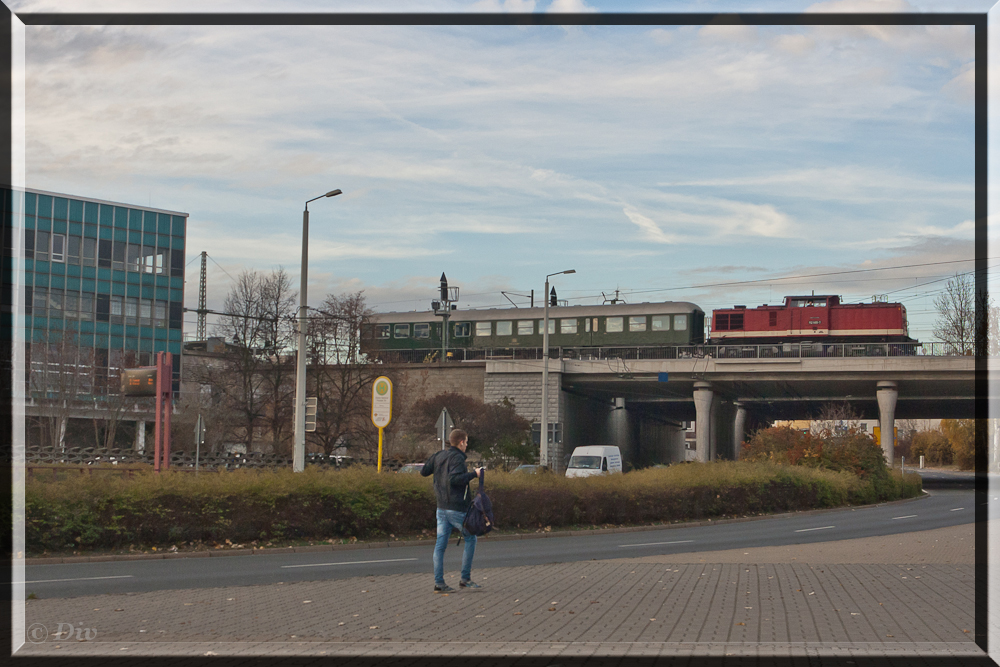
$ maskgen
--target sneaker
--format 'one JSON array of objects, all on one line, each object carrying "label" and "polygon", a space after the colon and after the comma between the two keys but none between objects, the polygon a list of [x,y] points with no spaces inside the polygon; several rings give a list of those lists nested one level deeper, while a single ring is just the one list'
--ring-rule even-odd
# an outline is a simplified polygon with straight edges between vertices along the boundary
[{"label": "sneaker", "polygon": [[482,588],[480,585],[470,580],[468,581],[460,581],[459,586],[461,588],[468,588],[477,589]]},{"label": "sneaker", "polygon": [[443,585],[434,585],[434,593],[450,593],[456,590],[445,584]]}]

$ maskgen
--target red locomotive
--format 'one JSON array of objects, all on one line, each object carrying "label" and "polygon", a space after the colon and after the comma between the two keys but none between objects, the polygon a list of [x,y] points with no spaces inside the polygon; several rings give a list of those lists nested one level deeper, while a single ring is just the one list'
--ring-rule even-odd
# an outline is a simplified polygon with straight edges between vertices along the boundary
[{"label": "red locomotive", "polygon": [[902,304],[882,302],[848,304],[842,303],[839,296],[832,295],[786,296],[783,305],[764,305],[750,310],[743,306],[713,310],[710,338],[711,344],[761,344],[810,341],[820,343],[916,343],[908,335],[906,311]]}]

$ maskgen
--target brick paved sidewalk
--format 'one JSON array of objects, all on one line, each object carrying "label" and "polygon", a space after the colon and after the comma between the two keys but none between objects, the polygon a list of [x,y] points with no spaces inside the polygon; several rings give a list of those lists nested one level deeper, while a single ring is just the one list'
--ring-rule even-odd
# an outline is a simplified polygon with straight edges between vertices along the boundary
[{"label": "brick paved sidewalk", "polygon": [[[486,588],[447,595],[433,595],[430,574],[398,575],[284,584],[27,601],[27,625],[48,629],[47,640],[24,646],[19,656],[145,655],[434,655],[587,656],[752,655],[756,656],[835,655],[843,656],[894,655],[913,665],[923,656],[959,658],[982,655],[973,642],[974,576],[970,547],[958,547],[971,525],[937,531],[812,545],[813,556],[790,562],[769,562],[763,557],[742,563],[726,552],[476,570],[474,577]],[[855,556],[883,539],[895,541],[896,554],[909,556],[907,563],[859,562]],[[91,641],[78,641],[90,629]]]}]

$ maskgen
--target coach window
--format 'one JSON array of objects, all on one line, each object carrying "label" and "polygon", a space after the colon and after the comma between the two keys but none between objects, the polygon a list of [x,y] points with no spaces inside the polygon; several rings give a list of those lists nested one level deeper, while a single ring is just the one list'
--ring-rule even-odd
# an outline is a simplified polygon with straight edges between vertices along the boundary
[{"label": "coach window", "polygon": [[591,329],[591,322],[590,318],[584,318],[585,328],[585,333],[590,333]]},{"label": "coach window", "polygon": [[623,332],[623,317],[608,317],[606,320],[606,332],[610,333],[615,332]]},{"label": "coach window", "polygon": [[[548,333],[551,335],[556,333],[556,322],[555,318],[550,318],[548,324]],[[538,329],[539,333],[544,333],[544,320],[538,320]]]},{"label": "coach window", "polygon": [[687,330],[687,315],[674,315],[674,330],[680,331]]},{"label": "coach window", "polygon": [[646,316],[629,316],[629,332],[641,332],[645,331],[647,327]]},{"label": "coach window", "polygon": [[518,321],[517,332],[519,336],[528,335],[534,335],[534,320],[522,320]]},{"label": "coach window", "polygon": [[471,323],[467,322],[461,323],[454,323],[454,337],[469,337],[471,333]]},{"label": "coach window", "polygon": [[386,339],[390,338],[390,325],[375,325],[375,337],[379,339]]},{"label": "coach window", "polygon": [[414,338],[419,339],[428,339],[430,336],[430,323],[418,323],[414,325]]},{"label": "coach window", "polygon": [[575,319],[560,319],[560,334],[576,334],[578,327],[578,321]]},{"label": "coach window", "polygon": [[496,324],[496,336],[508,336],[512,335],[512,330],[513,326],[511,321],[498,321]]},{"label": "coach window", "polygon": [[491,322],[476,322],[475,331],[476,336],[479,337],[490,336],[492,332]]},{"label": "coach window", "polygon": [[394,328],[394,338],[409,338],[409,324],[396,324]]},{"label": "coach window", "polygon": [[670,328],[670,317],[667,315],[652,315],[651,330],[654,331],[668,331]]}]

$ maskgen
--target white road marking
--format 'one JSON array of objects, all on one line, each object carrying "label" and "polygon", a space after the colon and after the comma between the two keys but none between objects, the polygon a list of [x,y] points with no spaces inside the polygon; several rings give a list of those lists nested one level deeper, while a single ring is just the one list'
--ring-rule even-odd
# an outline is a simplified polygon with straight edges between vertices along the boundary
[{"label": "white road marking", "polygon": [[361,564],[380,563],[394,562],[411,561],[417,560],[417,558],[404,558],[400,559],[395,559],[375,560],[326,563],[308,564],[298,565],[280,566],[283,568],[294,568],[309,567],[324,566],[347,565]]},{"label": "white road marking", "polygon": [[904,515],[906,516],[893,517],[892,520],[902,519],[911,518],[917,517],[919,515]]},{"label": "white road marking", "polygon": [[831,526],[803,529],[796,530],[793,532],[805,532],[818,530],[831,529],[836,527],[831,525]]},{"label": "white road marking", "polygon": [[957,511],[966,509],[963,507],[959,507],[961,508],[955,508],[949,511]]},{"label": "white road marking", "polygon": [[133,575],[117,575],[115,576],[92,577],[80,578],[59,579],[24,581],[25,584],[47,583],[54,582],[66,582],[73,581],[96,580],[122,578],[133,578]]},{"label": "white road marking", "polygon": [[663,542],[651,543],[631,544],[619,545],[618,544],[619,548],[633,547],[648,546],[665,545],[687,543],[693,542],[693,540],[682,540],[680,541]]}]

